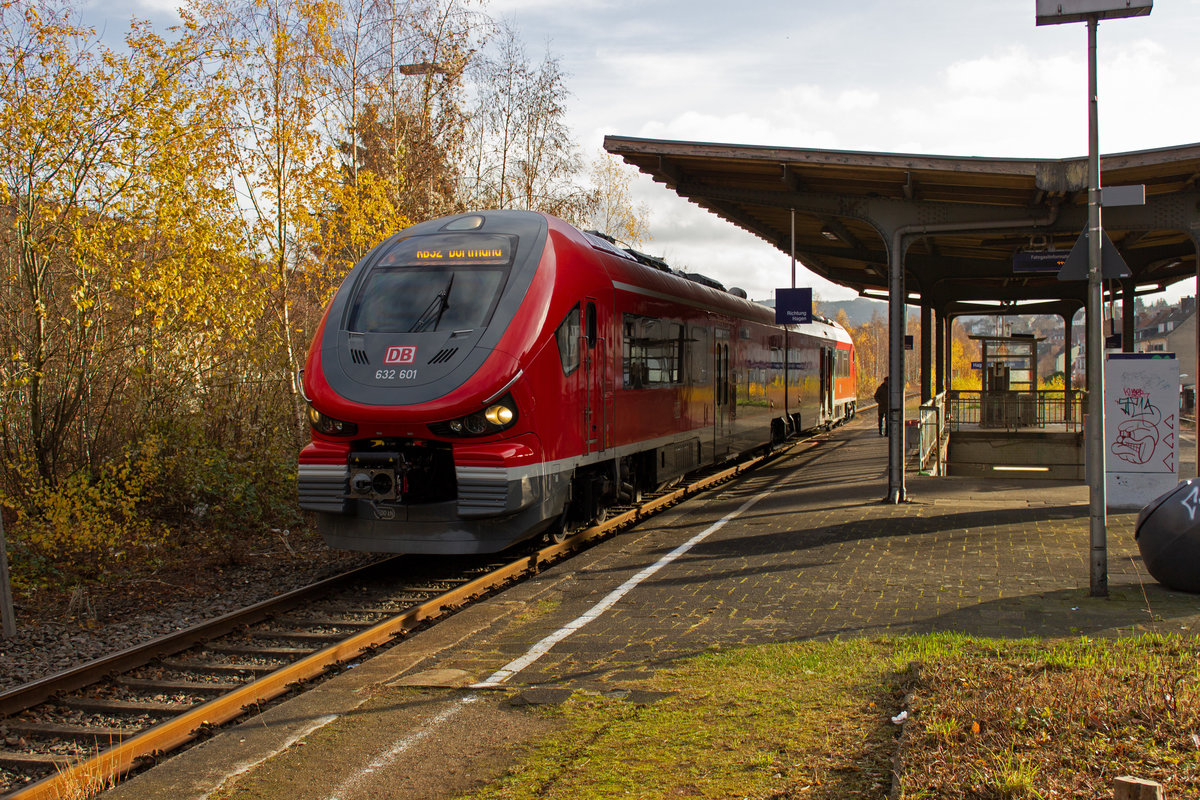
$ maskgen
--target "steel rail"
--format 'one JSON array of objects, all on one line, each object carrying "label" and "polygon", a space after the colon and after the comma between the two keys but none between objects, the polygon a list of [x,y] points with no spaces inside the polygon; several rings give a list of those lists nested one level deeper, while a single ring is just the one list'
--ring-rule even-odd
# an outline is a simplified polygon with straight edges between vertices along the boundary
[{"label": "steel rail", "polygon": [[356,580],[395,561],[399,557],[391,557],[303,587],[173,633],[162,636],[102,658],[62,671],[0,693],[0,717],[12,715],[46,700],[57,693],[71,691],[90,685],[114,673],[126,671],[143,665],[158,657],[175,654],[202,642],[225,634],[241,626],[258,622],[307,600],[327,593],[339,584]]},{"label": "steel rail", "polygon": [[530,568],[535,563],[536,555],[521,559],[463,585],[338,643],[329,646],[237,689],[193,708],[125,740],[90,759],[71,766],[6,796],[4,800],[60,800],[66,786],[107,785],[108,781],[126,773],[138,765],[139,760],[168,752],[187,743],[202,732],[235,719],[254,706],[269,701],[290,690],[296,685],[321,675],[328,668],[357,657],[366,651],[387,643],[393,638],[489,589]]},{"label": "steel rail", "polygon": [[[350,661],[405,634],[422,623],[444,616],[471,600],[498,589],[528,572],[534,572],[591,542],[652,515],[713,486],[721,484],[776,457],[805,440],[797,440],[751,460],[721,470],[646,501],[603,522],[573,534],[561,542],[544,547],[358,633],[152,727],[95,755],[4,796],[2,800],[61,800],[67,787],[106,786],[147,760],[172,751],[207,731],[229,722],[339,664]],[[102,676],[108,674],[133,655],[132,649],[78,669],[74,673]],[[197,643],[192,629],[163,638],[172,647],[185,640]],[[282,596],[300,599],[337,578]],[[244,623],[227,620],[250,612],[250,608],[221,618],[230,629]],[[49,679],[37,682],[40,688],[30,693],[59,691],[48,686]],[[23,693],[24,688],[0,696],[0,702]],[[356,570],[354,574],[388,563],[391,559]],[[257,610],[276,601],[267,601],[252,608]]]}]

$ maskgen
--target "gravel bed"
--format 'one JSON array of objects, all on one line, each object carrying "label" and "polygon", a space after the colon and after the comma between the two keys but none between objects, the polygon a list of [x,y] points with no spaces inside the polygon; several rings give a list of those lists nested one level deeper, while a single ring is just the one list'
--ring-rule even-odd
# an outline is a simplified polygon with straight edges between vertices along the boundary
[{"label": "gravel bed", "polygon": [[[144,587],[132,593],[146,599],[140,606],[149,610],[126,611],[105,616],[95,615],[82,621],[48,613],[43,609],[18,606],[15,613],[18,629],[14,638],[0,638],[0,691],[7,690],[242,608],[377,559],[370,555],[318,549],[309,554],[265,554],[262,559],[223,570],[220,575],[194,576],[187,586],[158,581],[148,590]],[[197,590],[196,584],[215,586],[210,591]]]}]

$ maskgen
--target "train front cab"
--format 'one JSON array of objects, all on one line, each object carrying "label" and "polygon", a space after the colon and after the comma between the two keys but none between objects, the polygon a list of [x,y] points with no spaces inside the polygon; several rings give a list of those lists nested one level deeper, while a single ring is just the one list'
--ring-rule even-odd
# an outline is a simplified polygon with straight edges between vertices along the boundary
[{"label": "train front cab", "polygon": [[[534,354],[545,331],[536,325],[511,324],[526,308],[549,302],[552,287],[541,267],[548,233],[545,217],[521,212],[490,212],[422,223],[391,239],[358,264],[332,301],[306,364],[306,392],[315,415],[318,407],[354,430],[317,434],[299,456],[299,506],[318,512],[318,526],[330,546],[363,551],[461,553],[496,551],[541,531],[557,517],[569,492],[570,472],[548,468],[544,426],[532,426],[537,413],[553,416],[561,382],[542,384],[525,358]],[[471,420],[485,417],[485,408],[515,401],[514,424],[473,430]],[[478,411],[447,405],[445,387],[479,395]],[[474,291],[482,280],[492,278],[493,292]],[[558,370],[558,355],[546,352],[545,364]],[[391,361],[392,353],[408,353],[408,361]],[[415,289],[437,291],[432,302]],[[392,363],[412,364],[402,369],[379,368]],[[389,281],[405,289],[391,291]],[[536,410],[535,391],[543,409]]]}]

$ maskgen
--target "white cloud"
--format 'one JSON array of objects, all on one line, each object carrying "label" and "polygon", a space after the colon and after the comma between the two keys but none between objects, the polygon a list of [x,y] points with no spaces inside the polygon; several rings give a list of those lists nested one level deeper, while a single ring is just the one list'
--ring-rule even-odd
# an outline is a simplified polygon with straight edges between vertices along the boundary
[{"label": "white cloud", "polygon": [[123,32],[131,18],[148,19],[158,24],[171,25],[179,21],[178,10],[183,0],[120,0],[116,3],[111,0],[90,0],[82,4],[81,8],[90,23],[99,28],[106,26],[110,29],[118,26]]},{"label": "white cloud", "polygon": [[[483,6],[483,10],[494,18],[514,17],[526,14],[563,13],[563,5],[561,0],[489,0]],[[603,12],[613,6],[612,0],[572,0],[571,11],[575,14]]]},{"label": "white cloud", "polygon": [[[1078,157],[1086,152],[1086,34],[1083,25],[1035,27],[1032,0],[931,0],[918,4],[871,0],[850,4],[768,1],[731,7],[713,0],[578,0],[565,7],[560,0],[490,0],[482,9],[491,16],[510,18],[534,53],[547,43],[569,76],[568,120],[586,154],[596,150],[605,134],[797,147],[1007,157]],[[1174,0],[1158,4],[1149,17],[1102,24],[1099,35],[1101,146],[1105,151],[1134,150],[1200,140],[1200,0]],[[787,280],[789,258],[783,253],[643,178],[634,183],[635,196],[652,210],[650,250],[760,296]],[[88,13],[123,31],[130,16],[172,15],[178,0],[106,0],[88,5]]]},{"label": "white cloud", "polygon": [[1036,85],[1035,81],[1041,71],[1028,52],[1019,47],[1009,47],[999,54],[953,63],[946,70],[945,87],[951,92],[978,93],[994,93],[999,91],[1026,90]]}]

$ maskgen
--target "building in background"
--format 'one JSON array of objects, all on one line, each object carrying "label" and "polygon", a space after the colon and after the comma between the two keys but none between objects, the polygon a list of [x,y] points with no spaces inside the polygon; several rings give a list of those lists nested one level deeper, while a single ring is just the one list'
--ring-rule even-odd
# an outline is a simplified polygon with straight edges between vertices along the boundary
[{"label": "building in background", "polygon": [[1178,304],[1158,310],[1139,322],[1135,334],[1135,351],[1142,353],[1168,352],[1175,354],[1180,369],[1181,387],[1181,409],[1188,414],[1195,409],[1195,388],[1196,326],[1196,297],[1183,297]]}]

